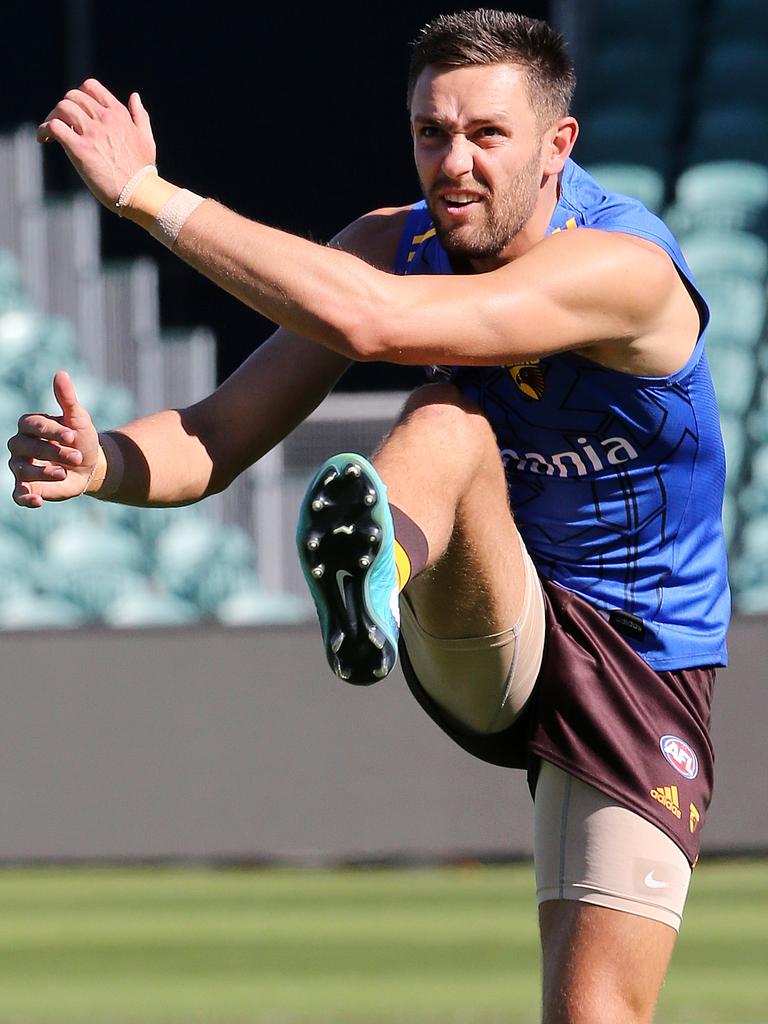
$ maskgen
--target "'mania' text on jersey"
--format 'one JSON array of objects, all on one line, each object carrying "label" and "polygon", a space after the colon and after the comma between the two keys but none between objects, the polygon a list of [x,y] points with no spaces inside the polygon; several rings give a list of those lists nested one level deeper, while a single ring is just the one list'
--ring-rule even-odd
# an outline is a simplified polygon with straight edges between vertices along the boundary
[{"label": "'mania' text on jersey", "polygon": [[576,439],[581,448],[581,453],[573,450],[554,453],[548,460],[543,454],[535,452],[527,452],[522,455],[510,448],[501,449],[502,459],[507,467],[513,466],[519,471],[526,471],[538,474],[566,476],[584,476],[593,471],[597,472],[605,469],[607,465],[618,465],[636,459],[639,455],[630,442],[623,438],[617,436],[599,440],[603,450],[599,453],[586,437],[580,437]]}]

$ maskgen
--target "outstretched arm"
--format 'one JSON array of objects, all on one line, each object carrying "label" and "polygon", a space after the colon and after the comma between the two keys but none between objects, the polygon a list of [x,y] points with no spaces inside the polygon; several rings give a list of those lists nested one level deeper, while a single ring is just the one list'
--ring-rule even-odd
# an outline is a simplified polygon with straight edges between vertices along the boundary
[{"label": "outstretched arm", "polygon": [[[346,357],[360,360],[379,359],[408,364],[439,362],[494,365],[614,340],[629,343],[663,331],[664,320],[682,286],[670,261],[659,249],[644,247],[623,236],[580,230],[547,238],[511,264],[488,274],[463,277],[459,289],[454,279],[435,277],[393,277],[344,252],[331,250],[245,219],[208,199],[185,218],[174,243],[175,252],[214,281],[279,324]],[[90,80],[66,96],[40,128],[39,138],[59,141],[94,194],[113,211],[124,188],[140,168],[154,162],[155,150],[148,115],[136,93],[125,107],[97,81]],[[177,187],[150,174],[137,186],[121,212],[148,229],[179,193]]]},{"label": "outstretched arm", "polygon": [[[100,437],[87,411],[79,404],[70,377],[61,371],[54,379],[54,394],[61,410],[58,416],[34,412],[21,417],[17,434],[7,443],[11,453],[10,466],[17,480],[13,497],[20,506],[35,508],[47,501],[60,501],[86,493],[123,503],[138,505],[175,505],[189,503],[221,490],[303,421],[331,390],[349,363],[345,358],[281,328],[242,364],[213,394],[187,409],[163,411],[136,421]],[[392,266],[404,214],[400,211],[376,211],[349,225],[332,242],[383,269]]]},{"label": "outstretched arm", "polygon": [[71,379],[63,370],[54,377],[54,392],[61,414],[33,413],[20,417],[18,431],[7,444],[11,454],[9,464],[17,481],[12,497],[21,507],[38,508],[46,501],[60,501],[86,493],[125,504],[146,506],[187,504],[224,489],[240,473],[281,440],[316,408],[346,368],[348,361],[282,329],[252,355],[218,390],[202,401],[185,409],[161,411],[99,436],[86,409],[78,401]]}]

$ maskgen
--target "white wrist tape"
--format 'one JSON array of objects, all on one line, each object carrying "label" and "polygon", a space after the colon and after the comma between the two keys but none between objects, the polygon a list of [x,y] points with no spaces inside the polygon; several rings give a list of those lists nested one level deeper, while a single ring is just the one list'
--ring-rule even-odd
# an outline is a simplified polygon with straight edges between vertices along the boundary
[{"label": "white wrist tape", "polygon": [[205,199],[197,194],[185,189],[180,189],[166,202],[157,215],[149,230],[151,235],[168,247],[172,249],[184,224],[189,217]]},{"label": "white wrist tape", "polygon": [[157,175],[158,171],[156,165],[146,165],[137,171],[128,181],[124,186],[117,200],[116,205],[119,215],[123,217],[123,210],[128,205],[132,195],[142,180],[151,174]]}]

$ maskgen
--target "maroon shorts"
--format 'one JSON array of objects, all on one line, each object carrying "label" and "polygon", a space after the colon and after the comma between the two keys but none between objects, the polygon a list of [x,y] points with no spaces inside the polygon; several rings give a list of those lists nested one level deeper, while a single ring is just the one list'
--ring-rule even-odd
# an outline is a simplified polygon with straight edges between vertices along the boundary
[{"label": "maroon shorts", "polygon": [[491,735],[473,733],[449,718],[422,688],[413,672],[403,640],[400,648],[404,675],[415,698],[439,726],[466,751],[484,761],[500,766],[527,769],[530,788],[534,793],[540,760],[546,760],[610,796],[620,805],[634,811],[669,835],[694,865],[699,853],[701,830],[712,795],[714,758],[710,736],[710,719],[715,669],[708,667],[655,672],[590,604],[557,585],[542,579],[545,600],[546,630],[543,661],[533,694],[524,711],[511,727]]}]

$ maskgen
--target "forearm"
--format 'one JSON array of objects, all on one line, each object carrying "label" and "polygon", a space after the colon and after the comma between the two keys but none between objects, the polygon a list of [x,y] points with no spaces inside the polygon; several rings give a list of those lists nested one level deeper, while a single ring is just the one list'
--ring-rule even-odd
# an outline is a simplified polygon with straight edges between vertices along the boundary
[{"label": "forearm", "polygon": [[333,387],[348,365],[347,361],[294,334],[280,330],[252,354],[212,395],[187,409],[165,411],[141,419],[109,433],[103,441],[99,464],[87,491],[104,500],[144,506],[188,504],[225,489],[233,479],[269,451],[310,415]]},{"label": "forearm", "polygon": [[99,435],[100,448],[98,464],[86,493],[103,500],[144,507],[184,505],[199,500],[209,492],[214,464],[200,437],[185,428],[183,413],[177,410],[168,410],[137,420],[120,428]]},{"label": "forearm", "polygon": [[[387,300],[394,278],[344,251],[322,246],[242,217],[213,200],[206,200],[187,216],[172,246],[174,253],[232,295],[280,325],[350,359],[365,359],[373,356],[373,314]],[[155,234],[156,216],[178,193],[177,187],[153,175],[140,183],[122,214]]]}]

